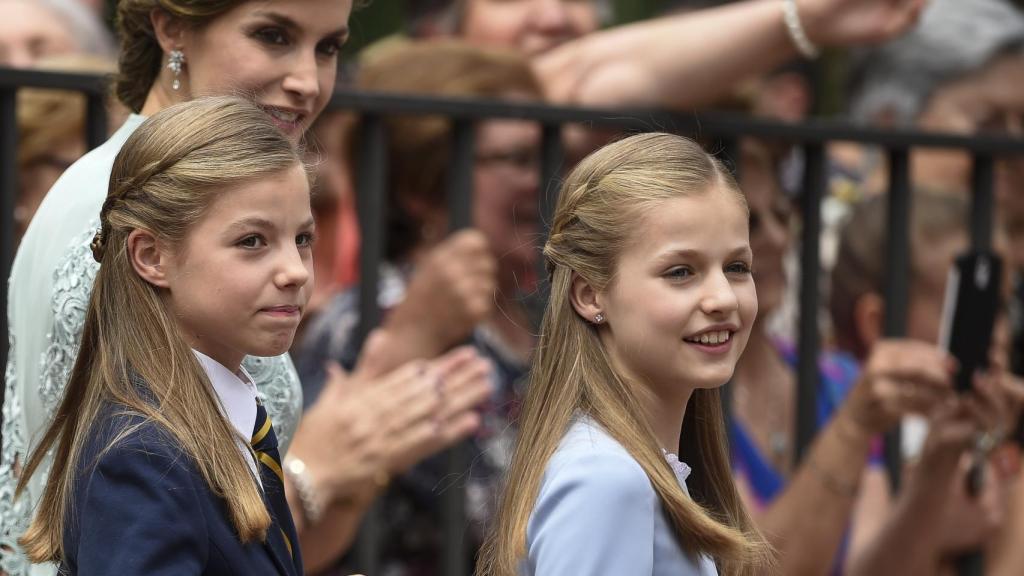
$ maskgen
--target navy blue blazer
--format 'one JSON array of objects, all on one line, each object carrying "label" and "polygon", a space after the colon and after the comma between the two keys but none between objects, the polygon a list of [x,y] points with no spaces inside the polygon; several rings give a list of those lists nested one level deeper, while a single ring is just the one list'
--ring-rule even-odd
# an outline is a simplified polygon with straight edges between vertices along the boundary
[{"label": "navy blue blazer", "polygon": [[[242,544],[229,519],[226,502],[212,492],[194,464],[167,431],[137,415],[118,414],[111,408],[94,425],[94,433],[82,453],[64,532],[65,559],[60,568],[61,574],[129,576],[134,575],[302,575],[302,566],[297,543],[294,547],[294,558],[290,558],[277,519],[268,529],[266,542],[253,541]],[[133,426],[138,427],[97,459],[100,451],[119,433]]]}]

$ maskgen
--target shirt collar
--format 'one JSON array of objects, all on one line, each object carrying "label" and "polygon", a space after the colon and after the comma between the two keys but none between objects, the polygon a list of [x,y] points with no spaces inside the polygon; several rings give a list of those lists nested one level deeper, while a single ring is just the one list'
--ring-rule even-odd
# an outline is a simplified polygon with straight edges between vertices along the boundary
[{"label": "shirt collar", "polygon": [[240,367],[238,372],[234,373],[212,358],[198,351],[192,349],[208,377],[219,399],[225,415],[244,440],[248,441],[252,437],[256,421],[257,410],[256,395],[256,389],[252,379],[244,369]]}]

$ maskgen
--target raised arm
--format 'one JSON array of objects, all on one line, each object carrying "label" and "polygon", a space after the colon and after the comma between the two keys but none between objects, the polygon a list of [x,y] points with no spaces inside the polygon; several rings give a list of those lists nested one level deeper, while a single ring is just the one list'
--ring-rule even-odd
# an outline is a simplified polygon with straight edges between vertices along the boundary
[{"label": "raised arm", "polygon": [[[788,33],[783,14],[783,0],[748,0],[743,2],[614,28],[585,36],[562,45],[534,59],[534,68],[544,86],[548,100],[558,103],[606,106],[690,108],[707,104],[728,91],[739,81],[753,75],[767,72],[799,54]],[[883,41],[902,33],[916,21],[926,0],[796,0],[799,21],[808,39],[818,47],[848,45]]]},{"label": "raised arm", "polygon": [[828,573],[848,527],[857,497],[871,497],[862,491],[861,479],[864,475],[871,439],[889,429],[905,413],[924,409],[945,396],[952,395],[949,360],[937,347],[917,341],[882,341],[874,347],[857,383],[838,412],[816,439],[785,490],[771,506],[757,518],[758,525],[778,552],[781,573],[796,576]]}]

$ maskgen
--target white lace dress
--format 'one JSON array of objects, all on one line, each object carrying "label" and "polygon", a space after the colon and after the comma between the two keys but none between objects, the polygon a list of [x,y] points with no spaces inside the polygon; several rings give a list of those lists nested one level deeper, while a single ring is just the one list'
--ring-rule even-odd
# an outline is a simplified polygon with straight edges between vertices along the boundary
[{"label": "white lace dress", "polygon": [[[15,501],[15,466],[24,463],[34,442],[38,440],[56,408],[75,359],[84,318],[98,264],[94,261],[89,246],[98,225],[98,214],[106,193],[114,158],[130,134],[145,120],[133,114],[112,138],[71,166],[48,193],[19,246],[9,283],[8,316],[10,350],[6,367],[0,464],[0,572],[11,576],[55,574],[54,565],[28,566],[15,541],[23,533],[44,486],[48,464],[34,476],[25,495]],[[267,407],[284,454],[301,415],[302,393],[292,361],[286,355],[273,358],[248,358],[242,363],[257,385],[259,396]]]}]

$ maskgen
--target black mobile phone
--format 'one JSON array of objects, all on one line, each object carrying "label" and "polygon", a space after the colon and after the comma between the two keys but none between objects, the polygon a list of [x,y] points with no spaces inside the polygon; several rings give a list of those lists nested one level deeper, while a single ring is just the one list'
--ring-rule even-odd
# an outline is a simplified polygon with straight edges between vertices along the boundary
[{"label": "black mobile phone", "polygon": [[986,250],[971,250],[956,258],[950,272],[947,284],[939,340],[940,346],[949,351],[958,361],[959,369],[955,377],[955,388],[959,393],[972,390],[972,380],[975,372],[987,368],[989,354],[997,312],[1000,305],[1000,289],[1002,277],[1002,260],[994,252]]}]

